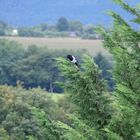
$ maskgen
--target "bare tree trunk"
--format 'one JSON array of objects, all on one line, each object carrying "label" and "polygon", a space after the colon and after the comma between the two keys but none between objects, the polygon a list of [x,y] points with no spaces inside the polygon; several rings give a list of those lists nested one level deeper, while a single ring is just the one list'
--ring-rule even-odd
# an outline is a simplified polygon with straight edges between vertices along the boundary
[{"label": "bare tree trunk", "polygon": [[49,89],[52,94],[53,92],[53,86],[52,77],[50,77],[50,89]]}]

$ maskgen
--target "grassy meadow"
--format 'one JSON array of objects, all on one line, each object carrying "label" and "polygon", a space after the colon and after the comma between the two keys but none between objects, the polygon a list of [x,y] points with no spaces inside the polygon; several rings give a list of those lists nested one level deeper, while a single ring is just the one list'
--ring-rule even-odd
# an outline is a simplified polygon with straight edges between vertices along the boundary
[{"label": "grassy meadow", "polygon": [[5,38],[11,40],[13,40],[21,44],[25,47],[31,45],[44,46],[48,47],[50,49],[62,49],[75,50],[86,49],[90,54],[95,56],[98,52],[101,52],[106,55],[109,53],[102,47],[102,40],[85,40],[78,38],[42,38],[26,37],[0,37],[1,38]]}]

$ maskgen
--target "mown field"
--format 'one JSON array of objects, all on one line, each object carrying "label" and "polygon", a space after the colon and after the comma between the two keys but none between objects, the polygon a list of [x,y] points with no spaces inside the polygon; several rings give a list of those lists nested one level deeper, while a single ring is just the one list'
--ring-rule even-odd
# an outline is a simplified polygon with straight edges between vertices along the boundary
[{"label": "mown field", "polygon": [[102,52],[103,54],[107,54],[107,52],[102,46],[102,40],[83,40],[79,38],[41,38],[25,37],[0,37],[1,38],[5,38],[7,39],[16,41],[22,44],[24,47],[35,44],[35,45],[40,46],[45,46],[49,48],[50,49],[66,49],[73,50],[86,49],[91,55],[95,55],[99,52]]}]

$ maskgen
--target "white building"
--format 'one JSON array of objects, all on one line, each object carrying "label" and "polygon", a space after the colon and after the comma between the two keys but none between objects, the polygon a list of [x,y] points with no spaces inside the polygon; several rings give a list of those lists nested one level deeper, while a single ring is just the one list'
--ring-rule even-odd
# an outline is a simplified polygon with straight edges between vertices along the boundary
[{"label": "white building", "polygon": [[12,32],[12,36],[17,36],[18,34],[18,30],[17,29],[13,29]]}]

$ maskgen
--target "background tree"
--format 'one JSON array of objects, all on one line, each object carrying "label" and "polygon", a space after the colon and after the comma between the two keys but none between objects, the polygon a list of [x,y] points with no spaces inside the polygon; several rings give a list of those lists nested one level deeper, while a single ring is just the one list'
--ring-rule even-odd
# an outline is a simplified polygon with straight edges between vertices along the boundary
[{"label": "background tree", "polygon": [[[48,91],[60,93],[65,91],[59,85],[58,83],[64,81],[65,77],[61,77],[60,75],[60,71],[58,70],[58,66],[56,63],[56,58],[61,56],[65,58],[66,58],[66,54],[72,54],[76,56],[80,64],[81,62],[81,55],[87,53],[86,50],[73,51],[63,50],[59,50],[59,51],[47,49],[46,47],[39,47],[35,45],[28,46],[25,50],[20,44],[6,40],[0,40],[0,51],[1,49],[0,56],[0,77],[1,75],[0,83],[1,85],[5,84],[12,85],[16,85],[16,82],[20,80],[24,83],[24,87],[27,88],[31,88],[40,86],[40,87],[44,88]],[[104,69],[108,69],[108,62],[104,61],[106,59],[101,57],[101,60],[97,58],[97,63],[98,63],[101,69],[103,69],[103,77],[105,77],[108,81],[107,77],[108,79],[109,73]],[[110,86],[112,84],[110,80]]]},{"label": "background tree", "polygon": [[18,30],[18,34],[19,36],[28,37],[43,37],[44,36],[43,33],[36,31],[35,30],[30,28],[20,27]]},{"label": "background tree", "polygon": [[83,24],[79,21],[69,21],[69,30],[72,31],[78,32],[82,33],[83,29]]},{"label": "background tree", "polygon": [[5,34],[5,33],[4,29],[0,29],[0,36],[4,36]]},{"label": "background tree", "polygon": [[45,23],[40,25],[41,27],[41,31],[43,31],[43,32],[47,30],[48,29],[48,25]]},{"label": "background tree", "polygon": [[95,62],[102,71],[102,73],[101,71],[103,79],[105,79],[107,83],[107,87],[109,91],[113,91],[114,89],[115,83],[112,76],[113,68],[113,61],[111,57],[111,56],[108,58],[104,56],[100,53],[98,53],[94,58]]},{"label": "background tree", "polygon": [[[98,133],[93,127],[89,127],[84,121],[78,118],[76,113],[74,112],[77,112],[77,107],[70,102],[70,99],[68,102],[63,97],[63,103],[62,101],[62,97],[59,103],[59,107],[57,103],[53,101],[51,96],[45,91],[39,88],[26,90],[22,88],[20,84],[18,84],[17,87],[5,86],[0,86],[0,105],[3,105],[0,109],[1,114],[0,117],[0,138],[2,138],[2,140],[10,140],[8,139],[15,140],[47,140],[63,140],[61,139],[68,140],[76,140],[80,138],[80,139],[85,140],[90,140],[94,139],[101,140],[99,139],[98,138],[99,134]],[[64,102],[67,102],[67,107],[65,106]],[[67,108],[66,110],[63,108]],[[61,108],[60,106],[61,103]]]},{"label": "background tree", "polygon": [[69,23],[67,19],[63,17],[59,18],[56,26],[57,26],[58,31],[68,31],[69,27]]},{"label": "background tree", "polygon": [[13,41],[1,40],[0,41],[0,84],[13,84],[11,85],[15,84],[14,81],[14,77],[13,79],[10,71],[12,67],[17,61],[22,59],[24,56],[24,49],[17,43]]},{"label": "background tree", "polygon": [[8,26],[5,22],[1,21],[0,22],[0,36],[1,36],[5,35],[8,28]]}]

